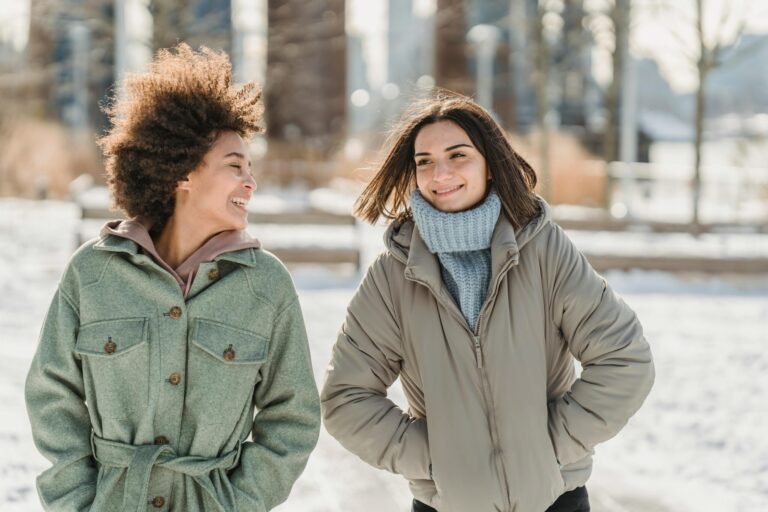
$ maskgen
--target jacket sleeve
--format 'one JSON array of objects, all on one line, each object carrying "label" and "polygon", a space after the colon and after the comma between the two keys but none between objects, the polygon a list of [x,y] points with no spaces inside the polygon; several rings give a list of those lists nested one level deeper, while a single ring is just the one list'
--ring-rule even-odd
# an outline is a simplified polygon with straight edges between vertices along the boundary
[{"label": "jacket sleeve", "polygon": [[389,293],[381,258],[372,265],[348,307],[347,316],[335,344],[321,395],[321,402],[326,429],[346,448],[372,466],[400,474],[409,479],[431,479],[426,420],[409,416],[387,398],[387,389],[397,378],[400,372],[402,356],[400,332]]},{"label": "jacket sleeve", "polygon": [[294,483],[305,468],[310,454],[317,442],[320,426],[320,411],[317,387],[314,379],[305,327],[298,299],[294,297],[291,303],[277,314],[271,337],[267,363],[262,369],[262,379],[255,391],[254,401],[258,410],[252,426],[252,442],[243,443],[239,465],[230,474],[230,480],[235,490],[237,509],[241,511],[265,512],[272,509],[286,499]]},{"label": "jacket sleeve", "polygon": [[549,430],[558,460],[563,465],[575,462],[589,454],[594,446],[616,435],[643,403],[654,382],[654,368],[650,349],[636,315],[592,268],[559,227],[554,226],[545,257],[549,268],[552,318],[570,351],[581,363],[583,369],[580,377],[564,395],[549,404]]},{"label": "jacket sleeve", "polygon": [[88,510],[96,495],[97,470],[90,443],[91,425],[85,401],[85,389],[80,361],[74,350],[79,322],[78,312],[73,300],[60,287],[54,297],[41,332],[38,347],[26,380],[25,397],[33,438],[37,449],[54,465],[37,477],[37,490],[44,509],[48,511],[83,511]]}]

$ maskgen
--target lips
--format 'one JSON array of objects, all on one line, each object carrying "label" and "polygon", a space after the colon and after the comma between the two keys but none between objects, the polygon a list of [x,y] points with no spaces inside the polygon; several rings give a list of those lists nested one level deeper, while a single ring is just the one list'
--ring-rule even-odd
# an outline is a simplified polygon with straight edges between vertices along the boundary
[{"label": "lips", "polygon": [[235,197],[230,200],[231,203],[240,208],[245,209],[247,205],[249,200],[244,198],[236,197]]},{"label": "lips", "polygon": [[462,188],[464,186],[462,185],[456,185],[456,186],[445,188],[434,190],[433,191],[434,194],[438,196],[442,196],[447,195],[456,191]]}]

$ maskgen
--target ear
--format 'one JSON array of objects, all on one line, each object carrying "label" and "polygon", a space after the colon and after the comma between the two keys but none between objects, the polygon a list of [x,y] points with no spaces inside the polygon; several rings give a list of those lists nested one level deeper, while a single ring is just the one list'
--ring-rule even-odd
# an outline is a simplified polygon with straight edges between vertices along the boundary
[{"label": "ear", "polygon": [[176,190],[178,191],[183,190],[188,191],[191,189],[190,184],[189,177],[187,176],[178,181],[176,186]]}]

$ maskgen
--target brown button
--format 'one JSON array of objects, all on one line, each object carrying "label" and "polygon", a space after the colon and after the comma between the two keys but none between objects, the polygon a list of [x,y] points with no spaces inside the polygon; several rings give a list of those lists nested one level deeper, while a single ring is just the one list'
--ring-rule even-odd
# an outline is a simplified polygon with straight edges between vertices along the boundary
[{"label": "brown button", "polygon": [[208,276],[209,280],[215,280],[219,278],[219,271],[216,267],[208,271]]},{"label": "brown button", "polygon": [[182,311],[180,307],[176,306],[174,306],[169,310],[168,315],[173,319],[179,319],[182,315]]},{"label": "brown button", "polygon": [[154,444],[159,445],[163,445],[168,444],[169,441],[168,440],[165,436],[159,436],[154,439]]},{"label": "brown button", "polygon": [[165,500],[164,498],[160,496],[155,496],[151,502],[151,504],[156,508],[160,508],[164,506],[165,504]]},{"label": "brown button", "polygon": [[108,342],[104,345],[104,349],[105,353],[110,354],[114,353],[116,351],[117,345],[113,342],[111,337],[108,337]]},{"label": "brown button", "polygon": [[178,373],[172,373],[169,377],[168,381],[170,384],[175,386],[179,384],[181,380],[181,375]]},{"label": "brown button", "polygon": [[235,358],[236,354],[235,352],[232,348],[232,344],[230,344],[228,348],[223,352],[223,356],[226,361],[233,361]]}]

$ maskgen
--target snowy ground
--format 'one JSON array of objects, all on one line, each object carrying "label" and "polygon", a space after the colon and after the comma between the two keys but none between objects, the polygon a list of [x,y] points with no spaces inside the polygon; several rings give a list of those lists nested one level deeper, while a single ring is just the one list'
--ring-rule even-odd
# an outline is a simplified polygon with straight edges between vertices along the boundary
[{"label": "snowy ground", "polygon": [[[639,314],[654,351],[657,367],[657,382],[644,408],[616,438],[597,448],[595,473],[589,484],[594,512],[765,512],[768,507],[768,379],[768,277],[710,278],[644,272],[607,274],[609,281]],[[60,273],[73,248],[77,225],[75,208],[65,203],[0,200],[0,419],[0,510],[5,512],[40,511],[34,488],[34,476],[46,467],[46,461],[38,455],[32,444],[23,403],[23,380],[36,344],[37,332]],[[318,446],[288,501],[277,510],[281,512],[333,512],[364,509],[368,512],[392,512],[408,510],[409,497],[406,485],[396,476],[373,470],[345,451],[324,432]],[[356,286],[356,277],[307,268],[295,271],[308,328],[316,377],[319,383],[347,303]],[[372,233],[367,248],[375,253],[378,234]],[[395,401],[402,401],[401,392],[393,387]]]}]

